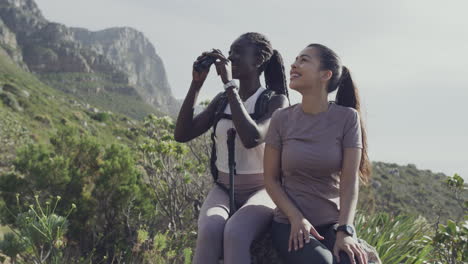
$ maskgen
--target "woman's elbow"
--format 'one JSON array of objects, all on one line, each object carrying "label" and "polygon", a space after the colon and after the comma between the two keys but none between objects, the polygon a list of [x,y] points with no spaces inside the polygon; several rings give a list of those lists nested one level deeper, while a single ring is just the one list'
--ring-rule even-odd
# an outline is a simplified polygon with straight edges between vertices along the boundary
[{"label": "woman's elbow", "polygon": [[273,179],[269,179],[271,180],[265,180],[265,189],[268,195],[275,201],[278,197],[278,192],[276,191],[280,190],[277,188],[281,188],[277,181]]},{"label": "woman's elbow", "polygon": [[241,139],[243,146],[248,149],[254,148],[258,146],[261,142],[260,137],[255,137],[246,139],[243,140]]},{"label": "woman's elbow", "polygon": [[244,143],[243,144],[246,149],[251,149],[256,147],[257,146],[259,145],[255,142],[253,140],[252,142],[248,142]]},{"label": "woman's elbow", "polygon": [[271,196],[272,192],[272,188],[273,188],[270,182],[265,180],[265,189],[270,196]]},{"label": "woman's elbow", "polygon": [[265,190],[266,188],[267,192],[270,192],[278,183],[278,181],[273,178],[268,176],[267,174],[264,178]]},{"label": "woman's elbow", "polygon": [[189,141],[188,137],[187,137],[181,133],[176,131],[174,133],[174,139],[175,141],[180,143],[184,143],[188,141]]}]

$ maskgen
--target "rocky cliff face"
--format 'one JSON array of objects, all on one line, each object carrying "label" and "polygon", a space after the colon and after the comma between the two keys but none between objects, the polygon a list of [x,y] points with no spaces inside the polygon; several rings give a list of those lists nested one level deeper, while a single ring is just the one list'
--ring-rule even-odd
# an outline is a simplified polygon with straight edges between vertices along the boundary
[{"label": "rocky cliff face", "polygon": [[129,84],[133,85],[139,88],[139,93],[145,98],[146,102],[151,104],[161,106],[169,103],[173,104],[174,102],[162,60],[157,54],[154,47],[143,34],[131,28],[112,28],[96,32],[92,32],[85,29],[75,28],[71,29],[74,39],[84,47],[98,54],[101,54],[121,71],[127,73]]},{"label": "rocky cliff face", "polygon": [[4,23],[2,19],[0,17],[0,51],[8,56],[25,70],[27,70],[27,66],[24,64],[23,59],[21,48],[19,46],[17,42],[16,35],[12,32],[10,30]]},{"label": "rocky cliff face", "polygon": [[2,0],[2,3],[0,5],[0,15],[4,21],[12,31],[16,33],[20,37],[28,37],[32,33],[46,25],[49,22],[43,17],[41,12],[33,0]]},{"label": "rocky cliff face", "polygon": [[[48,22],[42,15],[39,9],[33,0],[2,0],[0,7],[0,44],[16,62],[41,77],[45,75],[67,73],[78,73],[89,74],[89,79],[81,80],[90,83],[96,78],[94,74],[99,75],[100,85],[96,90],[84,88],[88,94],[90,90],[97,92],[107,91],[119,93],[125,95],[137,95],[145,103],[149,104],[166,113],[175,113],[178,104],[172,95],[162,60],[157,54],[153,46],[143,34],[131,28],[115,28],[94,32],[79,28],[69,28],[64,25]],[[57,86],[57,81],[50,84]]]}]

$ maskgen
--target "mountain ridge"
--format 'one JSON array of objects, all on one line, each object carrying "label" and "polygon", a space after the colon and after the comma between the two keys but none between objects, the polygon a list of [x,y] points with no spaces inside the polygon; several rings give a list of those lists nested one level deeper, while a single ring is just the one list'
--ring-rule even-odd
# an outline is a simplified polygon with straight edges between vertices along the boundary
[{"label": "mountain ridge", "polygon": [[[62,24],[48,21],[33,0],[5,0],[0,6],[0,42],[11,58],[21,67],[34,73],[43,81],[53,87],[85,99],[95,93],[106,92],[112,94],[138,96],[142,103],[150,105],[161,111],[174,115],[178,109],[179,103],[173,96],[166,74],[163,61],[152,44],[141,32],[129,27],[117,27],[96,31],[91,31],[83,28],[69,27]],[[82,74],[82,80],[72,84],[66,84],[56,81],[64,78],[59,75],[71,73]],[[84,81],[90,85],[84,88]],[[58,77],[51,79],[51,74]],[[101,76],[98,79],[94,74]]]}]

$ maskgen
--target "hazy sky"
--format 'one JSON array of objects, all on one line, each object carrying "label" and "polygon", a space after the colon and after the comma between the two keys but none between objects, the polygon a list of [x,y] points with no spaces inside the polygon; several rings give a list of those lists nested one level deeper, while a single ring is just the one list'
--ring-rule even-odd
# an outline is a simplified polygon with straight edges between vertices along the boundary
[{"label": "hazy sky", "polygon": [[[118,26],[131,26],[142,32],[149,38],[164,61],[172,91],[176,98],[184,98],[191,79],[191,67],[194,59],[203,51],[216,47],[227,53],[231,42],[244,32],[255,31],[263,33],[269,37],[274,47],[282,53],[289,72],[290,64],[299,51],[310,43],[322,43],[334,49],[352,72],[361,91],[361,96],[365,107],[363,117],[367,122],[371,160],[393,162],[401,164],[414,163],[421,169],[429,169],[451,175],[456,172],[468,179],[468,107],[465,103],[468,99],[468,20],[466,16],[468,0],[431,1],[425,0],[410,0],[379,1],[373,0],[345,1],[311,1],[241,0],[231,1],[209,0],[188,1],[174,0],[36,0],[45,17],[51,21],[96,30]],[[202,100],[210,98],[223,88],[213,71],[200,95]],[[291,91],[292,103],[298,102],[301,96]]]}]

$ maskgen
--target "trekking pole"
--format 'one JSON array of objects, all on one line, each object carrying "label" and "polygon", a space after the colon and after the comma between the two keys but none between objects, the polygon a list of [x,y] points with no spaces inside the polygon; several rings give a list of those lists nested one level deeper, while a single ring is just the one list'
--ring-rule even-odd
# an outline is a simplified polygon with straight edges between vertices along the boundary
[{"label": "trekking pole", "polygon": [[228,155],[229,177],[230,186],[229,191],[229,216],[232,216],[235,212],[236,210],[234,192],[234,175],[236,174],[235,151],[235,143],[236,131],[233,127],[227,131],[227,137]]}]

